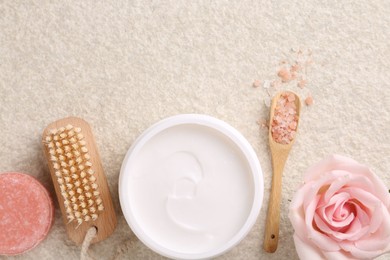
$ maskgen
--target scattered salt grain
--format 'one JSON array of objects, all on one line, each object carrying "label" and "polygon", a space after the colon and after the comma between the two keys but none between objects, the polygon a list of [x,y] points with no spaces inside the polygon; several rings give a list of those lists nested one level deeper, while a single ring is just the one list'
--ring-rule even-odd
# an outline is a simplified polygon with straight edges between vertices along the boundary
[{"label": "scattered salt grain", "polygon": [[270,128],[269,127],[268,121],[263,119],[259,120],[257,123],[262,127],[260,128],[266,129]]},{"label": "scattered salt grain", "polygon": [[256,88],[260,87],[261,83],[261,81],[260,80],[256,80],[254,81],[252,86],[255,88]]},{"label": "scattered salt grain", "polygon": [[277,102],[272,120],[271,129],[271,133],[274,140],[278,143],[284,144],[288,144],[294,139],[296,132],[298,121],[297,109],[295,102],[295,95],[290,92],[284,92],[280,97]]},{"label": "scattered salt grain", "polygon": [[305,79],[301,78],[298,82],[297,84],[299,88],[300,87],[302,89],[306,86],[307,82]]},{"label": "scattered salt grain", "polygon": [[272,83],[268,80],[265,80],[263,86],[263,88],[268,89],[270,88],[271,84]]},{"label": "scattered salt grain", "polygon": [[311,106],[314,102],[314,101],[311,95],[309,94],[305,100],[305,104],[308,106]]},{"label": "scattered salt grain", "polygon": [[296,63],[295,64],[291,66],[290,71],[291,72],[296,72],[300,70],[300,65]]},{"label": "scattered salt grain", "polygon": [[286,68],[281,68],[278,73],[278,75],[284,83],[287,82],[291,81],[292,78],[290,70],[289,70]]},{"label": "scattered salt grain", "polygon": [[295,80],[297,77],[297,72],[293,71],[292,73],[291,71],[291,80]]}]

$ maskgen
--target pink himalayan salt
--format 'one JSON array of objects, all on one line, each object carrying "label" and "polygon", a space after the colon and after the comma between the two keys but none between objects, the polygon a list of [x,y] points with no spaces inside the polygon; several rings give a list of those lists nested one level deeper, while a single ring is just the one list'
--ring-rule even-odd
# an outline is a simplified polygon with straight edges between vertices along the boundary
[{"label": "pink himalayan salt", "polygon": [[300,66],[297,62],[296,64],[292,65],[290,69],[290,72],[293,73],[294,72],[298,72],[300,70]]},{"label": "pink himalayan salt", "polygon": [[286,92],[281,95],[277,102],[272,120],[271,126],[271,130],[272,138],[278,143],[284,144],[288,144],[294,139],[296,132],[298,120],[297,109],[295,103],[295,94]]},{"label": "pink himalayan salt", "polygon": [[302,89],[306,86],[307,82],[306,80],[301,78],[298,82],[297,86],[298,84],[298,88],[299,87]]},{"label": "pink himalayan salt", "polygon": [[306,99],[305,98],[305,103],[307,106],[311,106],[314,102],[314,101],[311,95],[308,95]]},{"label": "pink himalayan salt", "polygon": [[264,119],[259,120],[257,123],[262,127],[260,128],[267,129],[269,128],[268,121]]},{"label": "pink himalayan salt", "polygon": [[260,80],[256,80],[254,81],[252,86],[255,88],[257,88],[261,85],[261,81]]},{"label": "pink himalayan salt", "polygon": [[297,73],[295,72],[291,72],[291,80],[293,80],[297,78]]},{"label": "pink himalayan salt", "polygon": [[282,82],[288,82],[292,80],[292,76],[290,70],[286,68],[281,68],[278,73],[277,75],[281,78]]}]

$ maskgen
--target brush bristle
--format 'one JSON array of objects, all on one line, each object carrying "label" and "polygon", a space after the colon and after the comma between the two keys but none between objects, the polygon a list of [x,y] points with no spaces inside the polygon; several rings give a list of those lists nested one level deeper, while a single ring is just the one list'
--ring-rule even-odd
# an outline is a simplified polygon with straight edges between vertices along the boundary
[{"label": "brush bristle", "polygon": [[86,221],[95,221],[98,217],[98,212],[103,210],[104,208],[96,180],[95,173],[92,166],[91,158],[88,151],[87,144],[80,128],[69,125],[65,126],[57,129],[51,129],[45,138],[45,144],[49,150],[50,162],[53,166],[62,197],[63,197],[65,209],[69,223],[75,220],[79,225]]}]

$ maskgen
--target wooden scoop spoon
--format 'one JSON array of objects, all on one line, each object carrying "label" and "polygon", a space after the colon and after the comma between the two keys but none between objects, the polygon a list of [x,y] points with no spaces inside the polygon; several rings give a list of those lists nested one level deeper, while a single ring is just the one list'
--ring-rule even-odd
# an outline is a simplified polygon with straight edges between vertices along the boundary
[{"label": "wooden scoop spoon", "polygon": [[[269,133],[269,142],[272,159],[273,174],[271,192],[268,209],[263,247],[266,252],[272,253],[276,251],[278,244],[280,213],[280,208],[282,181],[282,175],[285,163],[287,161],[288,155],[291,149],[295,139],[294,134],[288,139],[281,142],[280,139],[276,140],[272,133],[275,110],[280,111],[281,107],[286,106],[277,102],[281,99],[284,99],[291,106],[294,102],[296,114],[295,120],[296,124],[295,129],[289,131],[297,131],[300,113],[301,105],[299,97],[294,92],[286,91],[277,94],[273,99],[270,110]],[[280,120],[279,116],[278,120]]]}]

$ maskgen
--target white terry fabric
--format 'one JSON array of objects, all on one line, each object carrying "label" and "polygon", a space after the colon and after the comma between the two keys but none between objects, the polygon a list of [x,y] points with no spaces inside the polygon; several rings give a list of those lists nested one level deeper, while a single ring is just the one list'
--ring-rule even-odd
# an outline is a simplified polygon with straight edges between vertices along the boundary
[{"label": "white terry fabric", "polygon": [[[119,170],[126,151],[138,135],[153,123],[165,117],[181,113],[203,113],[222,119],[236,128],[247,138],[257,152],[265,177],[264,205],[255,227],[239,245],[218,259],[298,259],[293,242],[293,231],[287,216],[289,200],[301,182],[306,168],[331,153],[344,154],[370,166],[390,188],[390,58],[390,2],[385,0],[361,1],[302,1],[296,0],[270,1],[124,1],[0,1],[0,171],[14,170],[27,172],[40,179],[55,198],[40,142],[41,132],[47,124],[57,119],[71,115],[83,117],[92,125],[118,215],[118,227],[110,238],[89,248],[90,255],[99,259],[157,259],[161,258],[139,242],[129,229],[120,210],[117,191]],[[308,85],[304,90],[288,85],[304,98],[310,91],[316,104],[304,108],[298,135],[284,172],[279,248],[275,254],[267,254],[261,249],[271,180],[271,168],[266,131],[258,126],[256,120],[267,117],[268,110],[262,103],[267,94],[263,88],[251,88],[255,79],[265,80],[274,77],[280,60],[291,57],[290,48],[312,49],[314,63],[307,71]],[[14,259],[77,259],[81,250],[67,238],[57,202],[55,223],[47,239],[34,250]]]}]

